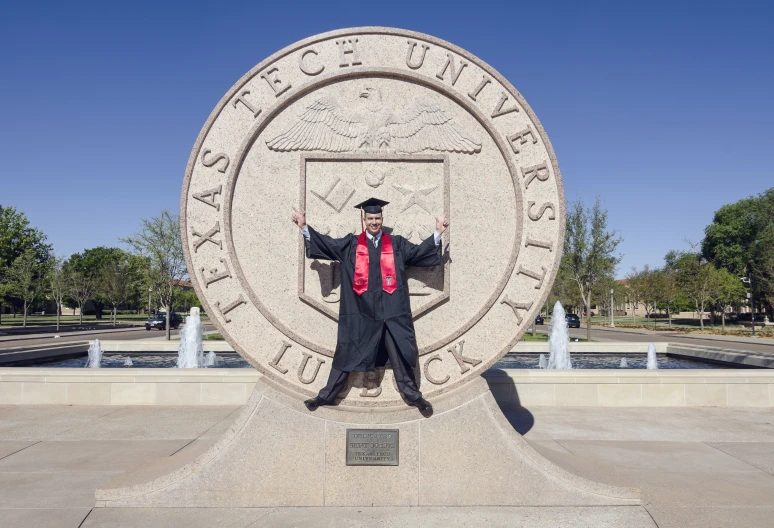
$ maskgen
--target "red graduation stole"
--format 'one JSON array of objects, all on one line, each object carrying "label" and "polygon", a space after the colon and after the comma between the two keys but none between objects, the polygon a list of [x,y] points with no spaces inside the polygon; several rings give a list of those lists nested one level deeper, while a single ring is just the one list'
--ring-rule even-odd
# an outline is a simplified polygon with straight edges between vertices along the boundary
[{"label": "red graduation stole", "polygon": [[[369,251],[367,245],[368,243],[365,231],[359,235],[356,251],[355,273],[353,284],[353,290],[359,296],[368,289],[369,261]],[[382,245],[380,262],[381,266],[382,284],[383,290],[391,295],[397,288],[393,247],[391,239],[384,231],[381,237]]]}]

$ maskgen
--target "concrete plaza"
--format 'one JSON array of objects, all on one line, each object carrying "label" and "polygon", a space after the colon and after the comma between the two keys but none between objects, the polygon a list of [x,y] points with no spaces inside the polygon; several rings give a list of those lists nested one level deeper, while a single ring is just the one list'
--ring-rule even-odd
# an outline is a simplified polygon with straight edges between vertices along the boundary
[{"label": "concrete plaza", "polygon": [[[134,471],[158,471],[148,462],[173,456],[164,466],[183,464],[210,446],[235,418],[239,407],[41,406],[0,406],[0,527],[186,526],[190,528],[216,525],[241,527],[282,526],[404,526],[544,526],[547,515],[556,523],[557,512],[544,508],[294,508],[185,510],[181,509],[93,509],[95,489],[134,467]],[[504,411],[514,427],[545,457],[578,475],[607,484],[641,487],[643,503],[636,526],[680,527],[770,527],[774,507],[774,410],[745,408],[611,408],[533,407]],[[576,523],[577,512],[568,507],[560,512],[567,520],[553,526],[617,526],[621,509],[597,508],[590,523]]]}]

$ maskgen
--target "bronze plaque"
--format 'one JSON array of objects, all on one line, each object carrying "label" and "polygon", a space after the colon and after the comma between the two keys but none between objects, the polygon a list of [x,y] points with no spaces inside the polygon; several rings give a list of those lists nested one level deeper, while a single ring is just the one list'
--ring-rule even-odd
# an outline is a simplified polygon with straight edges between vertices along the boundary
[{"label": "bronze plaque", "polygon": [[388,430],[374,429],[347,429],[346,466],[360,465],[371,466],[399,466],[399,431],[395,429]]}]

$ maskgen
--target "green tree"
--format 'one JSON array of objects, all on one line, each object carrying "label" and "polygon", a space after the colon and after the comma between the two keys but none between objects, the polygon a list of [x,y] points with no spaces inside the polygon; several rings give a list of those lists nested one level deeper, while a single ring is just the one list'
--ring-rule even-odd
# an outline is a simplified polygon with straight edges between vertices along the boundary
[{"label": "green tree", "polygon": [[85,305],[93,298],[96,289],[94,281],[83,273],[74,270],[68,267],[69,281],[68,295],[75,301],[79,309],[79,320],[81,325],[83,322],[83,314]]},{"label": "green tree", "polygon": [[133,287],[131,263],[128,255],[123,253],[117,258],[106,260],[103,264],[99,274],[97,290],[101,296],[111,307],[111,317],[113,326],[117,327],[117,307],[125,302],[129,297]]},{"label": "green tree", "polygon": [[43,282],[47,272],[47,266],[45,262],[40,262],[33,251],[28,251],[15,259],[8,270],[8,276],[12,294],[22,300],[23,306],[23,327],[26,328],[28,311],[39,298],[43,290]]},{"label": "green tree", "polygon": [[47,279],[50,290],[51,297],[56,304],[57,313],[56,326],[57,332],[60,328],[61,309],[65,299],[70,290],[70,273],[68,269],[64,264],[64,259],[60,258],[53,258],[50,262]]},{"label": "green tree", "polygon": [[549,315],[558,300],[565,309],[567,313],[572,313],[577,312],[582,305],[582,301],[580,297],[578,288],[573,277],[569,271],[569,267],[565,265],[561,265],[547,302],[547,315]]},{"label": "green tree", "polygon": [[637,270],[637,268],[633,266],[626,277],[627,296],[632,306],[632,321],[636,324],[636,310],[642,300],[644,292],[644,287],[642,280],[641,272]]},{"label": "green tree", "polygon": [[9,266],[19,257],[30,251],[38,262],[46,262],[52,257],[52,245],[45,243],[47,237],[44,233],[36,228],[31,227],[29,221],[23,213],[19,212],[13,207],[4,207],[0,204],[0,267]]},{"label": "green tree", "polygon": [[52,252],[52,246],[46,243],[46,235],[41,231],[31,226],[29,221],[24,214],[18,211],[13,207],[4,207],[0,204],[0,314],[4,303],[20,300],[14,296],[15,289],[9,281],[9,269],[16,259],[28,253],[32,254],[35,260],[39,263],[47,262],[51,258]]},{"label": "green tree", "polygon": [[642,302],[645,309],[647,319],[653,319],[655,328],[655,317],[652,317],[654,308],[663,295],[659,288],[660,279],[655,270],[651,270],[647,263],[643,269],[638,272],[636,268],[632,268],[632,272],[629,277],[629,281],[633,284],[636,291],[638,300]]},{"label": "green tree", "polygon": [[712,224],[706,227],[704,240],[702,244],[702,254],[706,260],[713,262],[719,268],[725,268],[735,276],[750,276],[753,280],[753,296],[764,303],[769,314],[774,316],[774,272],[770,269],[771,258],[774,254],[774,187],[760,194],[722,207],[714,215]]},{"label": "green tree", "polygon": [[105,269],[111,268],[115,268],[116,263],[125,261],[128,257],[127,253],[119,248],[109,248],[101,246],[85,250],[81,253],[74,254],[69,258],[68,263],[69,268],[89,279],[95,287],[91,300],[94,305],[97,319],[102,319],[102,313],[106,305],[110,305],[110,301],[106,296],[104,291],[101,286],[105,283],[101,280]]},{"label": "green tree", "polygon": [[664,269],[657,270],[658,277],[657,281],[661,292],[661,299],[667,312],[668,320],[668,325],[671,329],[672,321],[672,314],[677,304],[680,292],[678,282],[676,270],[665,265]]},{"label": "green tree", "polygon": [[770,320],[774,320],[774,226],[761,234],[760,243],[755,252],[755,271],[752,275],[758,290],[759,298],[766,306],[766,310]]},{"label": "green tree", "polygon": [[177,287],[177,292],[175,295],[175,310],[178,311],[188,312],[193,307],[197,307],[201,308],[201,304],[195,292],[191,289],[185,289]]},{"label": "green tree", "polygon": [[587,340],[591,340],[591,312],[592,292],[599,281],[613,274],[617,265],[620,261],[620,256],[614,254],[622,239],[613,231],[609,231],[607,224],[607,212],[601,206],[600,200],[598,197],[591,208],[585,207],[581,201],[574,202],[568,214],[562,264],[573,278],[578,288],[586,313]]},{"label": "green tree", "polygon": [[722,329],[725,333],[725,318],[726,312],[730,307],[737,306],[745,299],[747,291],[744,285],[736,275],[723,268],[718,270],[715,279],[717,282],[716,306],[721,313]]},{"label": "green tree", "polygon": [[703,314],[708,307],[716,299],[720,292],[720,282],[718,270],[710,263],[703,260],[698,252],[693,259],[685,259],[681,261],[681,266],[678,272],[678,281],[682,290],[694,303],[699,317],[701,329],[704,329]]},{"label": "green tree", "polygon": [[142,219],[142,231],[121,240],[131,247],[136,254],[148,258],[150,264],[149,269],[149,283],[154,285],[161,302],[166,308],[166,339],[171,340],[170,323],[170,317],[174,304],[175,286],[176,282],[186,277],[186,266],[180,234],[179,217],[164,209],[159,216],[148,219]]}]

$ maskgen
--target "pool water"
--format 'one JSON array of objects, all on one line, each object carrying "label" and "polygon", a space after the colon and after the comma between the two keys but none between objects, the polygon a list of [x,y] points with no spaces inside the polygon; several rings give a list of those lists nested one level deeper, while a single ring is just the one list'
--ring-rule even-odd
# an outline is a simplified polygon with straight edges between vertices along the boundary
[{"label": "pool water", "polygon": [[[104,353],[102,359],[100,368],[175,368],[177,364],[177,354],[146,354],[138,355],[115,353]],[[235,353],[217,354],[217,363],[214,368],[252,368],[245,360]],[[86,356],[30,365],[33,367],[52,368],[83,368],[86,363]],[[125,361],[128,356],[132,359],[132,367],[126,367]]]},{"label": "pool water", "polygon": [[[618,369],[622,358],[627,358],[628,369],[645,369],[647,364],[647,354],[630,353],[632,354],[574,354],[571,358],[574,369]],[[132,368],[176,368],[177,354],[148,354],[136,355],[116,353],[105,353],[101,362],[101,368],[126,368],[125,361],[128,356],[132,359]],[[657,357],[659,369],[712,369],[735,368],[734,365],[719,364],[667,356],[660,353]],[[506,369],[537,369],[540,354],[526,353],[508,353],[493,368]],[[252,368],[245,360],[235,353],[217,354],[216,368]],[[44,363],[39,363],[31,366],[47,368],[83,368],[87,362],[85,356]]]},{"label": "pool water", "polygon": [[[630,353],[632,354],[572,354],[571,358],[573,369],[620,369],[621,358],[626,358],[628,364],[627,369],[646,369],[647,363],[647,354]],[[737,368],[732,365],[720,364],[658,354],[657,361],[659,369],[718,369]],[[538,368],[540,354],[509,353],[493,366],[494,368],[507,369],[534,369]]]}]

